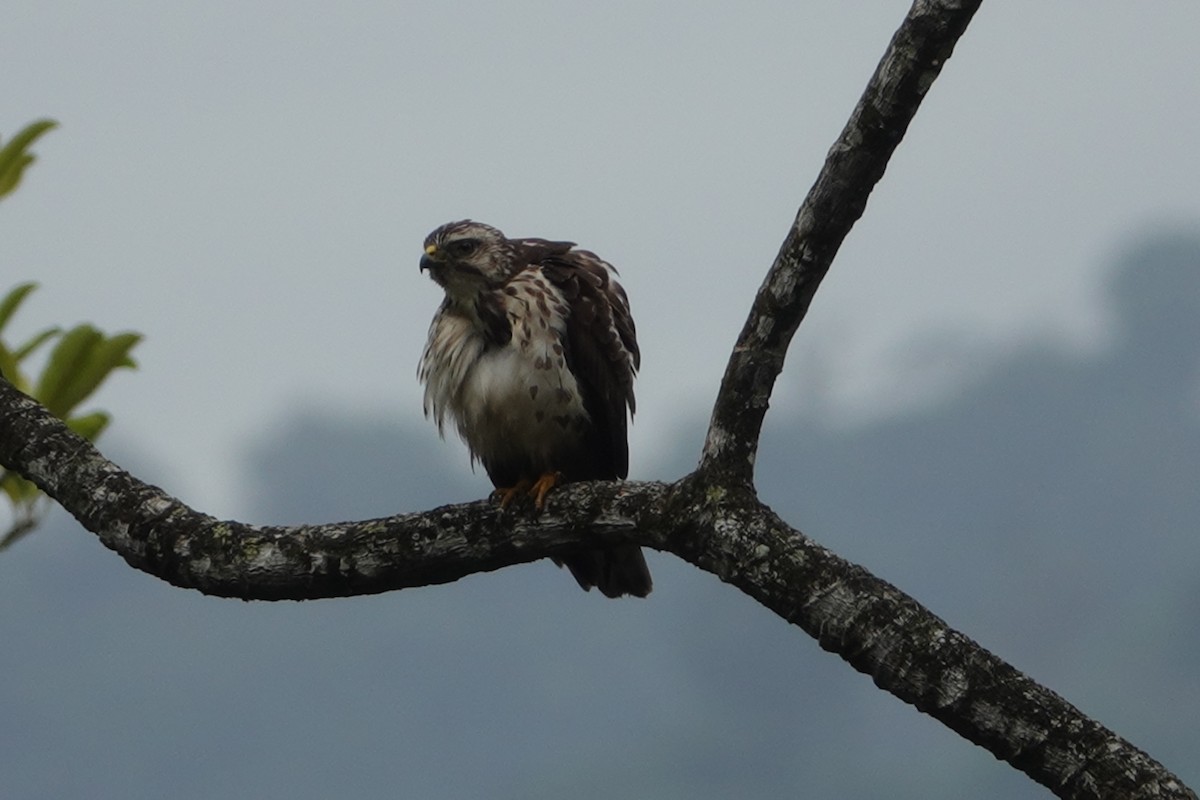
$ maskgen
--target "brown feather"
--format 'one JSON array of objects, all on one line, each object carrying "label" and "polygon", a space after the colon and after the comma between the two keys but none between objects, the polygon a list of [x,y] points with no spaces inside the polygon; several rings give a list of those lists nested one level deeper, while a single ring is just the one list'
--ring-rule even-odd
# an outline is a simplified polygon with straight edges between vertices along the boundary
[{"label": "brown feather", "polygon": [[[422,266],[447,291],[447,298],[434,321],[419,374],[426,387],[426,409],[440,425],[445,414],[453,417],[474,458],[479,459],[497,488],[538,479],[543,472],[559,472],[563,481],[622,479],[628,475],[627,417],[635,410],[633,383],[641,359],[627,296],[615,278],[616,270],[590,251],[574,249],[574,243],[541,239],[508,239],[492,227],[467,220],[446,224],[429,235]],[[605,596],[646,596],[653,585],[639,546],[625,546],[572,553],[561,560],[585,589],[597,586]]]}]

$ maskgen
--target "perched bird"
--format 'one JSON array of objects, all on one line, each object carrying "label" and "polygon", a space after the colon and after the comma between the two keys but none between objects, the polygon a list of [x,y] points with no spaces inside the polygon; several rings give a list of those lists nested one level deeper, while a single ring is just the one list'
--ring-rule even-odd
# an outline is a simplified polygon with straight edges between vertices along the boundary
[{"label": "perched bird", "polygon": [[[445,297],[434,317],[419,368],[426,416],[432,416],[442,433],[447,416],[455,423],[473,458],[483,464],[503,507],[527,491],[540,511],[548,493],[559,482],[624,479],[628,471],[627,416],[635,410],[633,383],[640,357],[627,298],[612,265],[571,243],[534,238],[508,239],[496,228],[467,219],[442,225],[426,237],[420,268],[445,290]],[[567,567],[585,591],[595,586],[607,597],[646,596],[653,586],[641,549],[635,545],[575,552],[555,562]]]}]

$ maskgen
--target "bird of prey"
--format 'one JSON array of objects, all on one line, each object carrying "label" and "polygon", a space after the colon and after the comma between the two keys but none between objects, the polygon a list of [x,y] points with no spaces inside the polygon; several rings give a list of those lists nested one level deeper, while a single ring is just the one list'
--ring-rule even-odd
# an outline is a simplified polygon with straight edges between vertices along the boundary
[{"label": "bird of prey", "polygon": [[[424,409],[442,431],[449,416],[468,446],[473,460],[482,463],[504,507],[526,492],[540,511],[555,484],[573,481],[624,479],[628,470],[627,415],[634,412],[633,381],[641,359],[626,295],[611,264],[569,242],[533,238],[510,239],[494,227],[466,219],[439,226],[425,240],[420,266],[446,292],[432,322],[418,373],[424,388]],[[640,547],[620,546],[572,553],[555,562],[567,567],[584,590],[596,587],[607,597],[646,596],[653,585]]]}]

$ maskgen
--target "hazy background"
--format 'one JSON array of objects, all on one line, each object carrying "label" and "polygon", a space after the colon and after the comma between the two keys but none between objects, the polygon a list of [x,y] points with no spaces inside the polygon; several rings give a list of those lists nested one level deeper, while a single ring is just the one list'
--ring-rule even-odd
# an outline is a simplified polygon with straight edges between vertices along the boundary
[{"label": "hazy background", "polygon": [[[41,115],[58,119],[23,187],[0,208],[0,288],[32,277],[44,284],[18,318],[14,334],[80,320],[146,332],[139,373],[117,375],[98,401],[117,415],[103,449],[203,511],[261,522],[315,521],[385,514],[477,497],[487,489],[457,442],[442,444],[421,417],[415,365],[439,290],[415,270],[423,234],[445,220],[471,215],[516,234],[576,239],[619,265],[632,298],[645,357],[633,443],[633,478],[672,478],[692,467],[723,363],[759,279],[907,4],[554,4],[38,3],[9,3],[0,37],[4,136]],[[937,83],[816,300],[779,385],[759,466],[763,497],[808,534],[879,573],[1197,784],[1200,518],[1200,192],[1200,88],[1193,42],[1200,6],[1008,2],[985,5]],[[657,590],[648,602],[602,602],[545,562],[388,597],[300,604],[245,604],[188,594],[132,571],[63,516],[0,558],[0,764],[4,796],[24,797],[729,797],[1047,797],[1047,792],[890,696],[738,593],[670,557],[652,558]]]}]

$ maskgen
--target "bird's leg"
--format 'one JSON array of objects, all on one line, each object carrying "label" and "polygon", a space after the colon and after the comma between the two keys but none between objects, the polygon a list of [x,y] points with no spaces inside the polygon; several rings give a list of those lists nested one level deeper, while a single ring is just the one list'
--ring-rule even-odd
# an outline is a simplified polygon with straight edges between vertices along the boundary
[{"label": "bird's leg", "polygon": [[520,479],[512,487],[499,487],[495,488],[491,495],[493,499],[499,500],[500,507],[505,510],[518,495],[522,494],[530,490],[532,485],[530,481],[526,479]]},{"label": "bird's leg", "polygon": [[529,487],[529,494],[534,495],[535,508],[540,511],[544,508],[545,500],[549,492],[561,481],[562,473],[555,471],[546,471]]},{"label": "bird's leg", "polygon": [[492,498],[498,500],[502,509],[506,509],[519,496],[526,493],[534,498],[535,510],[542,511],[545,505],[546,498],[551,490],[562,481],[562,473],[557,471],[546,471],[534,481],[523,478],[519,480],[511,487],[498,487],[492,491]]}]

